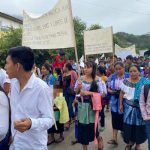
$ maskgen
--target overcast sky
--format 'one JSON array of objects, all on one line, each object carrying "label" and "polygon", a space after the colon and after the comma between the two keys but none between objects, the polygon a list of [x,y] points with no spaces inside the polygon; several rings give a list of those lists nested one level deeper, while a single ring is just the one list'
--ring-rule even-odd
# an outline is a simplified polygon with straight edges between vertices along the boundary
[{"label": "overcast sky", "polygon": [[[144,34],[150,32],[150,1],[148,0],[72,0],[73,16],[77,16],[79,17],[89,26],[92,24],[99,24],[103,26],[104,27],[113,26],[114,33],[115,32],[123,32],[132,33],[138,35]],[[48,11],[52,8],[54,7],[58,0],[0,0],[0,11],[4,13],[7,13],[11,15],[18,15],[22,16],[22,11],[25,10],[34,13],[42,14]]]}]

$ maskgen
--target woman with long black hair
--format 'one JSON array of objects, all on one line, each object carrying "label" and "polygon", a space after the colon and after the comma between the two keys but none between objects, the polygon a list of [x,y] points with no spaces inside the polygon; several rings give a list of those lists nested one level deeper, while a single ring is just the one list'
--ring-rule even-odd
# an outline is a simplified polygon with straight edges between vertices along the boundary
[{"label": "woman with long black hair", "polygon": [[[101,119],[100,120],[100,124],[101,126],[100,131],[104,131],[105,127],[105,115],[104,108],[105,110],[105,105],[107,105],[107,109],[109,104],[109,99],[107,97],[103,97],[105,98],[102,98],[102,109],[100,113],[101,114],[99,114]],[[99,66],[97,70],[97,74],[102,80],[104,85],[105,83],[106,85],[106,83],[108,79],[106,75],[106,69],[103,67]]]},{"label": "woman with long black hair", "polygon": [[130,66],[129,69],[130,76],[128,79],[124,80],[121,86],[120,101],[120,111],[123,112],[124,112],[124,117],[123,121],[124,125],[124,139],[125,143],[127,143],[125,150],[131,150],[133,145],[135,145],[135,150],[141,150],[140,145],[146,141],[147,137],[146,138],[145,123],[142,117],[139,103],[140,99],[140,96],[143,85],[148,84],[150,84],[150,80],[146,78],[140,76],[140,69],[138,66],[134,65],[132,66]]},{"label": "woman with long black hair", "polygon": [[[44,81],[45,81],[46,84],[51,88],[50,92],[52,93],[54,99],[54,84],[56,80],[56,78],[53,74],[53,70],[51,66],[48,64],[46,63],[42,65],[41,71],[42,75],[41,79]],[[52,135],[50,131],[51,131],[49,128],[48,133],[48,145],[49,145],[53,143],[54,143],[55,140],[53,135]]]},{"label": "woman with long black hair", "polygon": [[63,75],[63,93],[67,103],[69,114],[70,121],[67,123],[65,128],[68,130],[70,127],[71,121],[74,120],[74,113],[73,106],[73,102],[75,98],[75,94],[74,89],[75,83],[77,79],[77,74],[73,69],[71,64],[70,63],[66,63],[68,64],[65,64],[63,70],[65,73]]},{"label": "woman with long black hair", "polygon": [[53,72],[53,71],[52,67],[48,64],[43,64],[41,70],[42,76],[42,80],[46,82],[48,85],[49,86],[53,88],[54,83],[56,79],[56,77],[54,77]]},{"label": "woman with long black hair", "polygon": [[[87,146],[89,143],[90,142],[94,141],[95,133],[94,126],[95,128],[95,112],[92,108],[92,97],[94,92],[99,93],[101,93],[102,97],[104,97],[106,92],[107,91],[104,91],[102,84],[102,80],[97,76],[96,75],[96,64],[93,62],[88,62],[86,63],[85,64],[84,71],[85,75],[81,78],[78,79],[75,86],[75,90],[77,94],[80,94],[80,96],[78,99],[78,142],[82,144],[83,146],[83,150],[87,150]],[[102,137],[99,136],[99,133],[97,129],[96,133],[96,137],[98,141],[98,150],[103,150],[103,141]]]},{"label": "woman with long black hair", "polygon": [[120,112],[119,107],[119,96],[121,88],[121,85],[124,80],[129,77],[129,74],[125,72],[124,64],[121,62],[116,62],[114,66],[115,70],[115,73],[111,75],[108,79],[107,84],[108,82],[108,91],[110,95],[110,104],[112,120],[113,135],[111,140],[108,141],[108,144],[116,145],[117,147],[118,143],[117,138],[118,134],[118,130],[123,131],[123,114],[124,113]]}]

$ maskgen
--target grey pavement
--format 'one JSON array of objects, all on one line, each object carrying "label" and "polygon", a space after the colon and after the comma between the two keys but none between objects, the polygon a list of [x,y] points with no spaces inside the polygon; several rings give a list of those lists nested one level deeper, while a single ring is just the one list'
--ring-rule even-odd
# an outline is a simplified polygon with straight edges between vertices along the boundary
[{"label": "grey pavement", "polygon": [[[105,132],[99,133],[102,135],[104,142],[104,150],[124,150],[126,144],[124,143],[120,133],[118,133],[118,141],[119,145],[117,146],[113,146],[106,143],[111,139],[112,135],[111,119],[110,114],[111,113],[107,113],[105,114],[106,116],[106,127],[104,131]],[[62,143],[58,144],[53,144],[49,146],[49,150],[82,150],[82,145],[78,144],[77,144],[73,146],[69,143],[73,140],[74,140],[74,125],[72,125],[69,131],[65,131],[65,134],[64,132],[65,139]],[[93,144],[95,143],[90,143],[89,147],[88,145],[88,150],[97,150],[97,146],[95,145]],[[147,150],[147,142],[145,143],[141,146],[141,150]]]}]

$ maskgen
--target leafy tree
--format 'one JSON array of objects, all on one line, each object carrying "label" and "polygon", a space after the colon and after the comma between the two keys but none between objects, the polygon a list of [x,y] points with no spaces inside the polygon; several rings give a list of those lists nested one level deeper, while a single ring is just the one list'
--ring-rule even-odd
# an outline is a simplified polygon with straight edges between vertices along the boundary
[{"label": "leafy tree", "polygon": [[135,35],[122,32],[117,32],[119,33],[114,34],[115,44],[116,42],[119,46],[123,47],[127,47],[132,45],[135,44],[136,46],[137,51],[144,49],[150,49],[150,41],[149,43],[150,39],[150,34],[140,35]]},{"label": "leafy tree", "polygon": [[[9,48],[21,45],[22,39],[22,30],[21,28],[19,29],[10,28],[7,30],[0,31],[0,66],[4,66],[6,57],[7,55],[7,51]],[[114,43],[115,43],[122,47],[127,47],[133,45],[131,44],[135,44],[137,49],[137,51],[143,49],[150,49],[150,35],[149,33],[144,35],[135,35],[122,32],[117,32],[119,33],[114,34]],[[88,28],[86,27],[86,23],[81,20],[80,18],[76,17],[75,16],[74,21],[75,35],[76,39],[78,54],[79,59],[84,53],[84,40],[83,35],[85,30],[91,30],[100,29],[103,27],[98,24],[94,24],[92,25]],[[58,52],[58,50],[34,50],[34,51],[36,62],[39,65],[43,64],[46,59],[51,60],[49,61],[53,62]],[[69,59],[75,59],[75,57],[74,48],[67,48],[69,49],[65,49],[66,55]]]},{"label": "leafy tree", "polygon": [[18,28],[20,29],[15,29],[11,27],[12,28],[10,28],[4,32],[1,32],[0,41],[0,56],[1,60],[0,61],[0,66],[4,66],[5,64],[5,60],[7,55],[7,51],[9,48],[21,45],[22,33],[22,29]]},{"label": "leafy tree", "polygon": [[90,26],[89,29],[90,30],[102,29],[103,27],[98,24],[94,24]]},{"label": "leafy tree", "polygon": [[[76,17],[74,19],[74,24],[75,34],[77,47],[78,55],[79,59],[84,53],[84,41],[83,36],[84,32],[86,29],[86,25],[80,18]],[[75,53],[74,48],[68,48],[70,49],[66,49],[66,54],[68,58],[75,59]]]},{"label": "leafy tree", "polygon": [[[21,45],[22,39],[22,29],[17,29],[11,28],[4,32],[3,33],[3,37],[1,32],[0,36],[1,34],[0,43],[0,56],[2,59],[0,61],[0,65],[3,66],[4,66],[5,62],[6,54],[7,56],[7,51],[9,48]],[[82,20],[77,17],[75,17],[74,20],[75,32],[77,45],[78,55],[80,57],[82,56],[84,47],[83,38],[83,33],[85,29],[86,31],[86,25]],[[55,58],[58,52],[58,50],[34,50],[34,51],[36,62],[39,65],[43,64],[46,59],[50,60],[51,63]],[[69,59],[75,59],[75,57],[74,48],[67,48],[69,49],[65,49],[66,55]]]}]

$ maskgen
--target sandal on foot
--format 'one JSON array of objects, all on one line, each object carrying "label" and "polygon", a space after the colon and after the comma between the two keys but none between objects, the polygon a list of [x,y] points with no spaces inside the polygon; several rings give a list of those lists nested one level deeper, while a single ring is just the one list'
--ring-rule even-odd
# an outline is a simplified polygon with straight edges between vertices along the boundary
[{"label": "sandal on foot", "polygon": [[116,145],[117,147],[118,143],[114,140],[113,139],[107,142],[109,144]]},{"label": "sandal on foot", "polygon": [[133,145],[128,144],[127,146],[126,144],[125,150],[131,150]]},{"label": "sandal on foot", "polygon": [[60,142],[64,141],[64,137],[58,139],[54,142],[58,143],[62,143]]},{"label": "sandal on foot", "polygon": [[75,145],[75,144],[79,143],[78,140],[74,140],[76,141],[71,141],[71,145]]},{"label": "sandal on foot", "polygon": [[65,126],[65,131],[68,131],[70,128],[70,123],[67,123]]},{"label": "sandal on foot", "polygon": [[51,144],[55,143],[55,139],[47,143],[47,145],[51,145]]}]

